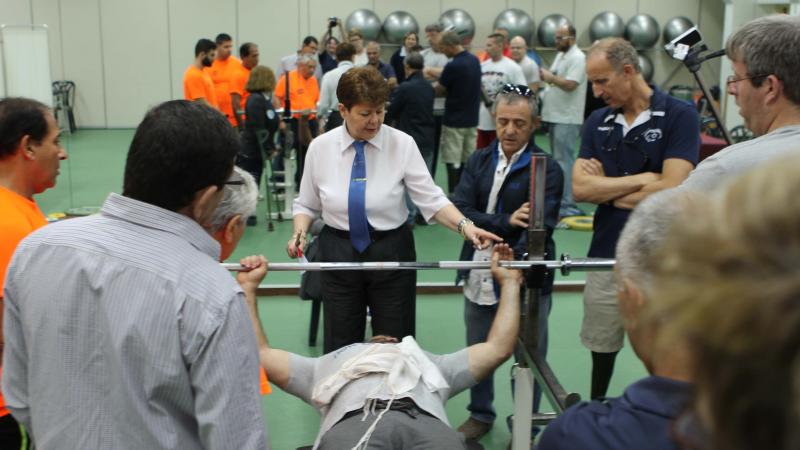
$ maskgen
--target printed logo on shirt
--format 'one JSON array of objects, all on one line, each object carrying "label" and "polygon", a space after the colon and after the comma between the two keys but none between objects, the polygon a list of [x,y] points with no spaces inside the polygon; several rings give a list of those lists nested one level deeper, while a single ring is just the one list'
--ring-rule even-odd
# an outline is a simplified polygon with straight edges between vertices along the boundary
[{"label": "printed logo on shirt", "polygon": [[646,142],[651,143],[661,139],[662,137],[662,131],[659,127],[654,129],[649,129],[643,133],[643,136],[646,141]]},{"label": "printed logo on shirt", "polygon": [[609,126],[598,126],[597,129],[598,131],[602,131],[605,132],[609,131],[613,129],[613,127]]}]

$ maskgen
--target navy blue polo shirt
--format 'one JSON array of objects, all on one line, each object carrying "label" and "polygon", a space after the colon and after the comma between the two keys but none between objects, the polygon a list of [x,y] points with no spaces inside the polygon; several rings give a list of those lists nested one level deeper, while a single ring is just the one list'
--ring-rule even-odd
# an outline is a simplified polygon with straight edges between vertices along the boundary
[{"label": "navy blue polo shirt", "polygon": [[[650,120],[633,128],[623,137],[621,125],[614,122],[617,112],[608,107],[594,111],[584,123],[579,158],[600,160],[606,177],[617,177],[649,172],[662,173],[664,160],[674,158],[684,159],[696,166],[698,160],[700,141],[699,118],[693,105],[670,96],[652,86],[653,90],[650,107],[651,115]],[[597,209],[594,218],[594,231],[588,257],[614,258],[618,238],[631,211],[614,207],[609,204],[600,204]]]},{"label": "navy blue polo shirt", "polygon": [[390,79],[388,78],[396,77],[396,74],[392,66],[388,64],[386,64],[381,61],[380,60],[377,69],[386,80]]},{"label": "navy blue polo shirt", "polygon": [[689,383],[663,377],[649,376],[630,385],[621,397],[599,401],[581,402],[569,408],[547,426],[538,443],[537,450],[566,450],[583,449],[587,450],[620,449],[675,450],[679,447],[671,438],[673,422],[683,411],[690,397],[691,387]]},{"label": "navy blue polo shirt", "polygon": [[477,57],[466,51],[462,51],[446,64],[441,74],[439,82],[447,91],[444,115],[442,121],[443,125],[454,128],[466,128],[477,127],[479,114],[481,85],[481,71],[480,62]]}]

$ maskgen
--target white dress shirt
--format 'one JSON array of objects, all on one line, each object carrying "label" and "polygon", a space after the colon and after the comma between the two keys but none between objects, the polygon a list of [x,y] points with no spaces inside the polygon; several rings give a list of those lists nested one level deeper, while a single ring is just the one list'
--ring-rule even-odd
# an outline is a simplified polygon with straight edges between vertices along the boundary
[{"label": "white dress shirt", "polygon": [[337,67],[324,74],[322,78],[320,90],[320,98],[317,107],[319,115],[326,117],[333,111],[338,109],[338,98],[336,94],[338,83],[342,75],[354,66],[353,62],[349,61],[341,61]]},{"label": "white dress shirt", "polygon": [[[493,278],[490,269],[474,269],[469,271],[469,277],[464,288],[464,294],[467,299],[476,304],[488,306],[498,303],[494,290]],[[521,155],[527,147],[526,145],[512,155],[510,159],[506,158],[501,146],[498,142],[498,159],[485,213],[490,214],[495,214],[497,205],[499,192],[511,168],[519,159]],[[473,256],[473,261],[491,261],[493,244],[484,249],[476,249]]]},{"label": "white dress shirt", "polygon": [[[451,203],[440,187],[435,184],[415,142],[409,135],[387,125],[382,125],[376,136],[367,142],[365,149],[366,175],[366,210],[369,223],[375,230],[393,230],[404,224],[408,216],[404,195],[407,191],[425,219],[429,221],[440,210]],[[314,139],[308,149],[299,195],[294,201],[293,215],[303,214],[316,218],[320,216],[327,225],[342,230],[349,230],[348,203],[350,179],[355,152],[353,145],[354,139],[343,125]]]}]

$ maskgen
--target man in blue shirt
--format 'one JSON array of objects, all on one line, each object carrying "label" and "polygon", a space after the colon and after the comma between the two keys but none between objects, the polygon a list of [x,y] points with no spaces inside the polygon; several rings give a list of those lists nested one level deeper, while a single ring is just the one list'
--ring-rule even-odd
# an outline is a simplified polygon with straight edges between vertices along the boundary
[{"label": "man in blue shirt", "polygon": [[445,111],[442,123],[440,150],[442,159],[447,164],[448,180],[448,192],[452,192],[458,183],[462,166],[475,149],[479,112],[482,72],[478,58],[464,49],[459,36],[453,32],[446,32],[441,36],[439,44],[441,50],[451,61],[447,63],[440,75],[436,89],[438,94],[446,93]]},{"label": "man in blue shirt", "polygon": [[654,282],[653,268],[672,225],[681,218],[688,205],[696,201],[702,194],[687,190],[671,189],[650,196],[640,203],[632,213],[623,230],[616,248],[617,256],[616,274],[620,284],[618,295],[619,309],[633,348],[648,370],[649,376],[630,385],[621,397],[582,402],[568,409],[545,429],[539,442],[539,450],[582,449],[631,449],[672,450],[678,448],[672,437],[673,422],[683,411],[689,398],[691,387],[686,343],[677,342],[662,342],[658,340],[659,323],[648,320],[647,309]]},{"label": "man in blue shirt", "polygon": [[[592,45],[587,58],[587,77],[592,83],[594,95],[603,99],[608,106],[593,112],[585,122],[579,156],[573,170],[573,190],[576,201],[590,202],[598,205],[594,219],[594,231],[588,257],[614,258],[617,240],[632,208],[645,197],[655,192],[679,185],[687,176],[697,162],[700,143],[698,114],[693,106],[669,96],[644,81],[635,49],[626,40],[608,37]],[[624,333],[616,302],[616,288],[612,274],[605,272],[587,273],[584,295],[584,316],[581,333],[581,341],[592,353],[592,377],[591,398],[604,397],[609,383],[616,355],[623,345]]]},{"label": "man in blue shirt", "polygon": [[[534,142],[533,136],[538,120],[538,110],[534,93],[525,85],[505,85],[498,91],[491,114],[495,117],[497,137],[489,146],[473,153],[466,165],[452,200],[466,217],[485,229],[491,230],[514,248],[515,253],[520,256],[527,251],[531,161],[533,155],[546,155]],[[488,270],[460,270],[456,281],[464,281],[464,315],[467,333],[467,346],[486,340],[498,308],[498,293]],[[469,419],[458,428],[468,440],[478,440],[489,431],[496,417],[493,401],[494,394],[493,375],[488,377],[470,389]],[[552,234],[557,223],[563,188],[563,173],[559,164],[547,155],[545,193],[546,259],[554,259],[555,245]],[[554,274],[550,271],[539,296],[539,353],[544,359],[547,349],[547,324]],[[460,261],[487,261],[491,255],[491,249],[477,250],[471,245],[464,245],[461,250]],[[541,392],[537,388],[535,392],[534,408],[538,407]]]},{"label": "man in blue shirt", "polygon": [[367,49],[366,49],[368,61],[368,65],[373,67],[380,72],[392,90],[397,87],[398,83],[395,71],[391,65],[383,63],[380,59],[380,44],[374,41],[368,42]]}]

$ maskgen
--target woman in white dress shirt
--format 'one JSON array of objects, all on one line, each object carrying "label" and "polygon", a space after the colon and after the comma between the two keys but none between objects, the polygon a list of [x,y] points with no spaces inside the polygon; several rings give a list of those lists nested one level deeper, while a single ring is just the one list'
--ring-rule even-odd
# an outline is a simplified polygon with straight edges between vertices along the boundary
[{"label": "woman in white dress shirt", "polygon": [[[412,231],[405,223],[408,212],[404,199],[406,190],[425,218],[435,221],[471,240],[477,247],[484,248],[492,241],[502,241],[499,237],[476,226],[459,212],[433,180],[413,139],[408,135],[383,124],[385,104],[389,94],[389,87],[378,71],[371,67],[350,69],[341,78],[337,88],[338,107],[345,124],[316,138],[309,147],[299,194],[293,206],[294,232],[287,246],[287,253],[294,258],[305,244],[306,234],[313,220],[320,216],[326,225],[319,236],[321,262],[414,261],[416,257]],[[371,310],[372,334],[402,337],[415,334],[416,271],[336,271],[322,273],[324,316],[324,349],[326,353],[356,342],[363,342],[367,307]]]}]

